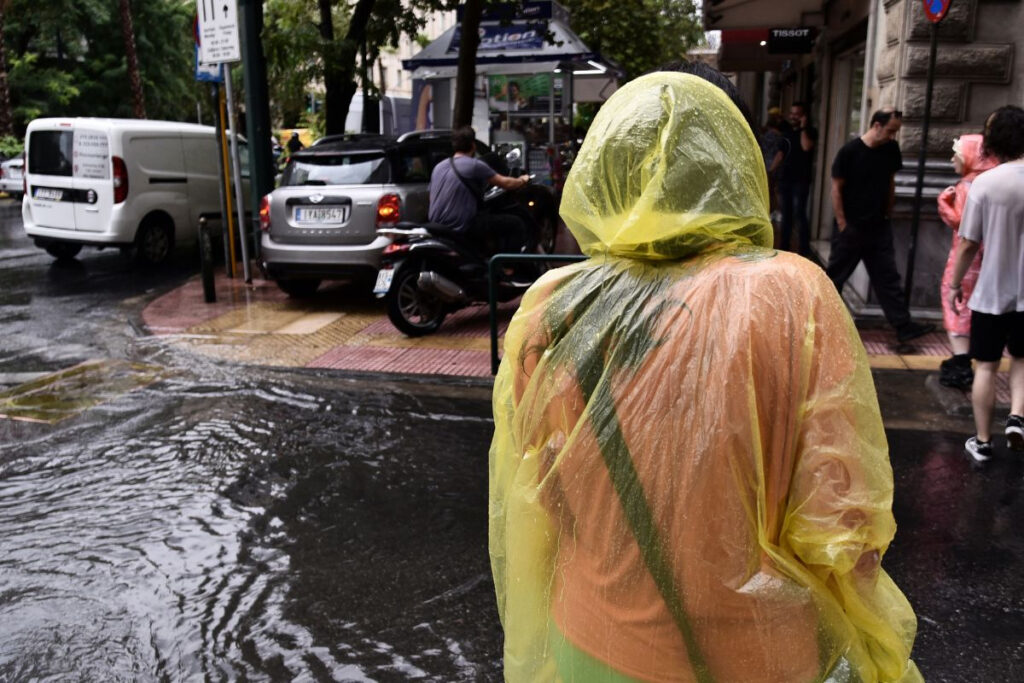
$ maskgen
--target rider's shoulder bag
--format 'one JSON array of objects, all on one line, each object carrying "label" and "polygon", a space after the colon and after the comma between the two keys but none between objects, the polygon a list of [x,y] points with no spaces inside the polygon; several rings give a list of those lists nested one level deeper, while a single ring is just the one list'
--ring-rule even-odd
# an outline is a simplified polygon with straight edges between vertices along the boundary
[{"label": "rider's shoulder bag", "polygon": [[453,172],[456,176],[475,198],[479,210],[483,210],[483,202],[481,194],[479,190],[474,188],[467,178],[460,174],[454,162],[454,155],[448,158]]}]

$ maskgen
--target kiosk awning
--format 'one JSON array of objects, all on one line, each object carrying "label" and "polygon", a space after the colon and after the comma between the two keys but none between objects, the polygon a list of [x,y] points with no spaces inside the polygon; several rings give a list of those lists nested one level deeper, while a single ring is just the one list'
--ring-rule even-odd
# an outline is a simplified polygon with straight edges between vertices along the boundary
[{"label": "kiosk awning", "polygon": [[[516,74],[570,71],[575,75],[597,75],[618,76],[622,74],[617,67],[590,50],[559,18],[546,21],[516,20],[509,23],[493,22],[481,22],[481,44],[477,51],[476,70],[478,74]],[[413,78],[455,77],[461,33],[459,24],[451,28],[410,59],[403,61],[403,68],[414,72]],[[551,32],[551,40],[547,39],[547,32]]]}]

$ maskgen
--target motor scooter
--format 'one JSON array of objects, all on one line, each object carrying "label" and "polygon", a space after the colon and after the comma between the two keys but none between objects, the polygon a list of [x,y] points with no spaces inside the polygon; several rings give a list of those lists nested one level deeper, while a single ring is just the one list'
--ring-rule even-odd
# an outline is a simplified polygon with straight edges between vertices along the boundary
[{"label": "motor scooter", "polygon": [[[394,326],[408,336],[417,337],[435,332],[448,314],[472,304],[487,302],[489,294],[489,263],[493,247],[457,229],[438,224],[405,222],[377,230],[377,234],[388,237],[392,242],[383,250],[382,263],[373,291],[376,297],[385,299],[388,316]],[[528,212],[511,193],[495,187],[486,192],[483,198],[484,210],[515,212],[527,225],[527,239],[521,250],[528,254],[544,250],[539,240],[542,234]],[[543,270],[539,262],[518,265],[514,272],[499,272],[496,287],[498,301],[505,302],[522,295]],[[518,150],[509,153],[511,167],[518,159]]]}]

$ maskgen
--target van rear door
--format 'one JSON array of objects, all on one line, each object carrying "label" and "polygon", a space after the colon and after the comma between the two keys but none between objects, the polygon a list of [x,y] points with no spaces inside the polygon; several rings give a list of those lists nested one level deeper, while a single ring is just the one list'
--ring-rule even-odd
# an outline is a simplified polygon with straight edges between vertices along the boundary
[{"label": "van rear door", "polygon": [[31,130],[28,137],[27,173],[28,193],[26,201],[30,202],[33,220],[42,227],[72,230],[76,229],[72,162],[73,154],[73,131],[71,122],[53,122],[55,123]]},{"label": "van rear door", "polygon": [[107,230],[110,224],[110,215],[113,202],[113,185],[111,174],[110,146],[107,132],[103,130],[93,130],[79,125],[74,130],[72,155],[75,221],[77,231],[100,232]]}]

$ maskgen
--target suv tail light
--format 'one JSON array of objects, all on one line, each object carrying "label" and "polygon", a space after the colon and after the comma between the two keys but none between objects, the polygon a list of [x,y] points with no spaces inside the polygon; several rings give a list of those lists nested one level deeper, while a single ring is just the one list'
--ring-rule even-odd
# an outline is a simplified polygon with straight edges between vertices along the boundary
[{"label": "suv tail light", "polygon": [[127,197],[129,189],[129,184],[127,170],[124,160],[119,157],[112,157],[113,172],[114,204],[124,202]]},{"label": "suv tail light", "polygon": [[271,195],[267,194],[261,198],[259,210],[259,225],[262,232],[269,232],[270,228],[270,207]]},{"label": "suv tail light", "polygon": [[377,228],[392,226],[398,222],[400,218],[401,202],[400,197],[396,194],[384,194],[378,202],[376,224]]}]

